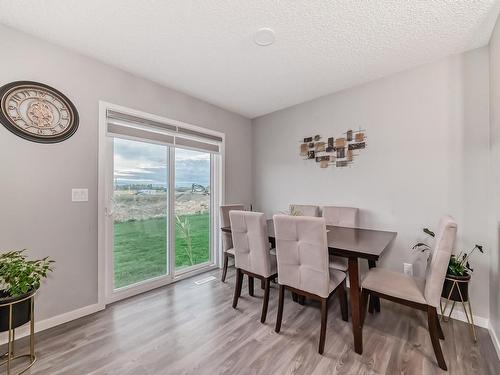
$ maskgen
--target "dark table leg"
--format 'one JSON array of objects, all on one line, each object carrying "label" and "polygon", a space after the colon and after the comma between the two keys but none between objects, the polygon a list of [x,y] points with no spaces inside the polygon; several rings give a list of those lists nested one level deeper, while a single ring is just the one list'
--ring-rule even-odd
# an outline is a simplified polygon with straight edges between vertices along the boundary
[{"label": "dark table leg", "polygon": [[356,353],[362,354],[363,350],[362,339],[361,312],[361,297],[359,281],[358,258],[348,258],[348,268],[350,287],[350,296],[351,308],[352,322],[354,341],[354,348]]},{"label": "dark table leg", "polygon": [[[373,308],[376,312],[380,312],[380,301],[379,297],[370,295],[370,302],[369,311],[372,312],[373,310]],[[368,260],[368,264],[370,269],[376,267],[376,262],[373,260]]]}]

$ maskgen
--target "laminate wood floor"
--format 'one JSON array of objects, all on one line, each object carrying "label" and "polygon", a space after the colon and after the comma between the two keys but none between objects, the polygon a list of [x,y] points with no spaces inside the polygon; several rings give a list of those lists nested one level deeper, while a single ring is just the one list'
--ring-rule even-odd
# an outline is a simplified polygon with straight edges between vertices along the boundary
[{"label": "laminate wood floor", "polygon": [[[292,302],[290,294],[286,294],[281,334],[274,333],[277,301],[277,284],[272,285],[267,321],[265,325],[259,322],[263,292],[258,281],[255,286],[255,297],[248,297],[246,279],[237,310],[231,308],[234,283],[234,270],[229,270],[226,284],[219,281],[220,272],[212,272],[218,279],[198,286],[193,281],[205,278],[205,274],[113,304],[103,311],[37,334],[38,361],[27,374],[73,375],[88,374],[152,375],[173,374],[431,374],[444,373],[437,366],[427,329],[426,316],[422,313],[382,300],[382,313],[367,316],[364,331],[364,353],[360,356],[353,351],[351,325],[341,320],[338,299],[334,298],[330,303],[325,351],[323,357],[317,353],[320,324],[319,306],[309,303],[303,306]],[[500,374],[500,364],[487,330],[477,327],[478,343],[473,343],[467,325],[457,320],[442,324],[446,339],[441,343],[450,374]],[[19,349],[27,348],[27,339],[21,339],[15,346]]]}]

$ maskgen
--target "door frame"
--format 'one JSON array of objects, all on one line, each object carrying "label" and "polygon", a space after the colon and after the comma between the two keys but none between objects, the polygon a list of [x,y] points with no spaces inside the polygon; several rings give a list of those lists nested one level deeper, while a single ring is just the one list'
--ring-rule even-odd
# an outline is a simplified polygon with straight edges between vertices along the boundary
[{"label": "door frame", "polygon": [[[221,240],[219,230],[219,214],[217,207],[225,202],[225,133],[220,132],[175,120],[140,111],[103,101],[99,101],[98,159],[98,257],[97,261],[98,271],[98,306],[104,308],[107,304],[145,292],[215,268],[220,268],[222,259]],[[166,275],[161,276],[123,288],[113,291],[112,253],[106,249],[112,249],[113,245],[109,227],[110,223],[108,213],[113,209],[109,206],[112,190],[112,179],[107,178],[113,171],[113,164],[112,139],[107,136],[107,118],[106,113],[108,109],[118,111],[122,113],[149,119],[154,121],[167,123],[222,138],[219,154],[212,154],[211,161],[211,180],[213,191],[210,197],[211,201],[211,207],[214,212],[210,214],[211,226],[210,241],[212,261],[209,265],[205,264],[191,267],[175,274],[175,243],[175,225],[168,225],[168,248],[174,250],[168,252],[168,262],[167,266],[170,272]],[[170,158],[176,154],[173,146],[168,149],[168,170],[169,188],[175,180],[175,168],[169,168],[173,164]],[[175,220],[173,207],[175,203],[175,189],[169,189],[168,204],[168,221]]]}]

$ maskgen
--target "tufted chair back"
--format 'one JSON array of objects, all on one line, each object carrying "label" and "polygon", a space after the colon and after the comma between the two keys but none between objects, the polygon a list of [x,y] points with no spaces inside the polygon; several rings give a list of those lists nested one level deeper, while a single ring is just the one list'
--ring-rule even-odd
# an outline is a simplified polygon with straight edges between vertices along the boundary
[{"label": "tufted chair back", "polygon": [[[221,220],[220,227],[226,227],[230,226],[230,222],[229,213],[232,210],[244,210],[244,205],[238,204],[234,204],[230,205],[220,205],[220,222]],[[222,235],[222,249],[224,252],[232,248],[233,246],[231,233],[222,232],[221,237]]]},{"label": "tufted chair back", "polygon": [[326,226],[324,218],[319,218],[303,216],[275,215],[274,220],[278,269],[278,282],[282,284],[327,298],[330,292],[329,287],[330,281]]},{"label": "tufted chair back", "polygon": [[343,227],[356,228],[358,225],[358,208],[329,206],[324,206],[322,210],[322,215],[325,219],[327,225]]},{"label": "tufted chair back", "polygon": [[275,271],[271,259],[269,248],[267,225],[265,217],[263,213],[244,211],[232,211],[229,213],[231,225],[233,246],[235,253],[235,267],[266,277],[271,276]]}]

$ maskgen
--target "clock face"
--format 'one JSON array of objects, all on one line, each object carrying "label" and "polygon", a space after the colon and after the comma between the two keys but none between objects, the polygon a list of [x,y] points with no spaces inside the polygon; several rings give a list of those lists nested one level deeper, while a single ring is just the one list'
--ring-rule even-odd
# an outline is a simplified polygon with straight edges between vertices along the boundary
[{"label": "clock face", "polygon": [[22,81],[8,84],[0,88],[0,120],[6,128],[18,136],[31,141],[43,143],[53,143],[60,142],[70,137],[76,132],[78,125],[78,114],[75,107],[68,98],[58,91],[46,85],[34,82]]}]

